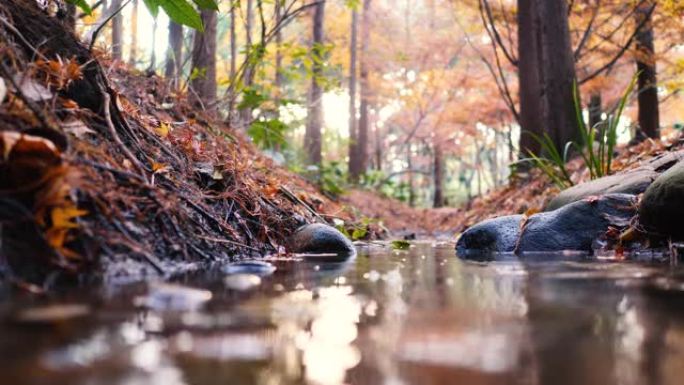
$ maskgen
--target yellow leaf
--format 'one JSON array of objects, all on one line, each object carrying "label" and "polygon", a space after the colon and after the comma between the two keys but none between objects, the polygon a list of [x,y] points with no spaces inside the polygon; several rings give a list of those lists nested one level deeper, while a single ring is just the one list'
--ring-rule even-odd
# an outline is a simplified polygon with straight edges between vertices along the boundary
[{"label": "yellow leaf", "polygon": [[69,206],[65,207],[56,207],[51,210],[52,229],[62,229],[75,228],[79,226],[71,220],[87,214],[87,211],[78,209],[76,206]]},{"label": "yellow leaf", "polygon": [[162,122],[156,129],[157,134],[161,136],[161,137],[165,137],[168,136],[170,129],[170,128],[169,124],[165,123]]}]

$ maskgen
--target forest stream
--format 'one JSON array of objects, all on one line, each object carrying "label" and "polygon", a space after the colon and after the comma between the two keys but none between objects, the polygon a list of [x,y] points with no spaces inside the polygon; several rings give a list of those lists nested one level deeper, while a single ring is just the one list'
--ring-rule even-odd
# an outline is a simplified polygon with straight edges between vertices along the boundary
[{"label": "forest stream", "polygon": [[684,370],[684,316],[681,293],[684,288],[684,269],[633,262],[609,263],[553,255],[553,262],[522,262],[510,259],[486,264],[454,258],[453,244],[421,241],[402,251],[381,243],[357,243],[357,256],[344,262],[331,262],[314,257],[270,259],[269,263],[234,264],[174,278],[168,283],[140,282],[73,288],[45,297],[6,295],[0,309],[3,324],[0,345],[2,382],[6,384],[287,384],[518,384],[679,384]]}]

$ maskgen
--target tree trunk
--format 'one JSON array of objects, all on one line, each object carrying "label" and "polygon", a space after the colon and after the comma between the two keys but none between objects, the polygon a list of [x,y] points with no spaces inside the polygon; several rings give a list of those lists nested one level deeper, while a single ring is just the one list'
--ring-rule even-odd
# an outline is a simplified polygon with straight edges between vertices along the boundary
[{"label": "tree trunk", "polygon": [[369,98],[370,94],[369,81],[369,61],[368,57],[370,33],[370,10],[371,0],[363,0],[363,10],[361,24],[361,35],[360,70],[360,100],[358,132],[358,146],[357,150],[358,154],[359,170],[361,174],[366,171],[368,160],[368,141],[369,119]]},{"label": "tree trunk", "polygon": [[[279,28],[276,33],[275,38],[276,51],[275,54],[275,93],[276,117],[279,118],[279,110],[280,102],[283,91],[282,89],[283,83],[282,62],[283,58],[281,50],[282,48],[282,30]],[[282,12],[280,0],[275,2],[275,12],[276,26],[281,22]]]},{"label": "tree trunk", "polygon": [[130,23],[131,29],[131,43],[129,53],[129,66],[134,67],[137,61],[138,49],[138,18],[139,0],[133,0],[132,4],[131,19]]},{"label": "tree trunk", "polygon": [[602,98],[600,92],[595,92],[590,95],[590,98],[588,107],[589,121],[589,127],[596,127],[602,120]]},{"label": "tree trunk", "polygon": [[433,169],[434,187],[433,207],[438,208],[444,206],[443,181],[444,173],[443,166],[443,151],[441,143],[434,143]]},{"label": "tree trunk", "polygon": [[116,60],[122,60],[122,45],[123,23],[123,19],[120,10],[122,4],[122,0],[112,0],[111,7],[111,11],[116,13],[112,20],[112,38],[111,42],[112,46],[112,58]]},{"label": "tree trunk", "polygon": [[637,70],[639,71],[638,80],[638,120],[641,131],[644,135],[650,138],[659,138],[660,134],[659,115],[659,105],[657,91],[656,62],[654,48],[654,36],[652,23],[649,11],[652,5],[651,1],[645,1],[638,8],[636,12],[637,23],[642,23],[646,17],[647,19],[636,35],[636,46],[637,50],[636,59]]},{"label": "tree trunk", "polygon": [[543,132],[542,111],[542,88],[540,70],[540,28],[536,4],[538,0],[518,0],[518,66],[520,110],[520,122],[521,130],[519,142],[520,158],[528,157],[528,152],[540,154],[540,145],[530,133],[540,136]]},{"label": "tree trunk", "polygon": [[[252,52],[252,32],[254,21],[253,0],[247,0],[246,5],[246,17],[245,26],[246,42],[245,53],[246,51],[245,65],[243,73],[242,84],[244,90],[252,86],[252,66],[250,63],[250,59]],[[252,117],[252,112],[251,108],[245,108],[240,113],[242,122],[246,127],[251,123]]]},{"label": "tree trunk", "polygon": [[165,77],[170,80],[174,88],[179,87],[179,80],[182,72],[183,42],[183,26],[170,20],[168,27],[169,32],[168,39],[168,48],[165,67]]},{"label": "tree trunk", "polygon": [[155,45],[158,24],[157,17],[154,17],[153,22],[152,33],[152,37],[151,42],[152,40],[151,49],[151,53],[149,66],[147,70],[149,72],[155,72],[156,66],[156,43]]},{"label": "tree trunk", "polygon": [[237,6],[234,2],[231,6],[229,14],[230,18],[230,53],[231,57],[230,62],[230,98],[228,116],[228,123],[232,126],[236,119],[235,114],[235,108],[236,90],[235,88],[237,80],[237,47],[236,24],[236,10]]},{"label": "tree trunk", "polygon": [[374,161],[375,170],[382,171],[382,164],[383,144],[381,128],[377,123],[377,121],[374,122],[373,128],[375,135],[375,163]]},{"label": "tree trunk", "polygon": [[356,95],[357,75],[357,35],[358,13],[356,9],[352,9],[351,31],[350,52],[349,94],[350,99],[349,106],[349,150],[348,148],[349,161],[348,165],[349,171],[349,178],[352,183],[357,183],[361,173],[359,161],[358,144]]},{"label": "tree trunk", "polygon": [[322,101],[323,91],[318,79],[322,76],[323,64],[323,30],[325,2],[320,2],[315,7],[313,21],[313,36],[311,46],[311,52],[313,57],[312,76],[310,91],[304,147],[307,154],[309,163],[319,165],[322,161],[322,148],[321,133],[323,121]]},{"label": "tree trunk", "polygon": [[415,196],[413,176],[413,165],[412,158],[411,145],[409,142],[406,147],[407,147],[406,157],[407,163],[407,168],[408,170],[407,175],[408,179],[409,199],[408,203],[410,207],[415,207]]},{"label": "tree trunk", "polygon": [[216,72],[216,44],[217,12],[213,10],[202,10],[201,15],[204,26],[204,32],[195,31],[192,59],[192,68],[198,70],[200,75],[195,77],[191,83],[191,98],[194,104],[201,107],[210,113],[215,112],[215,104],[217,95]]},{"label": "tree trunk", "polygon": [[539,10],[539,18],[541,26],[542,66],[544,98],[544,126],[557,149],[561,154],[566,144],[571,141],[579,141],[580,136],[577,118],[574,108],[573,95],[573,89],[576,79],[573,54],[571,44],[568,21],[568,7],[567,0],[543,0],[536,3]]}]

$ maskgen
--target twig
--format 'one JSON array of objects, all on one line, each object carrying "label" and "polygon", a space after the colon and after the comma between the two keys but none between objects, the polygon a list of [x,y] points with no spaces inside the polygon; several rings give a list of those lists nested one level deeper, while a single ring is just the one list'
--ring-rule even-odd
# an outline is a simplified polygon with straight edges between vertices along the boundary
[{"label": "twig", "polygon": [[92,33],[91,36],[90,42],[88,47],[88,51],[91,52],[98,36],[103,27],[124,8],[129,4],[131,0],[125,0],[127,1],[123,4],[116,10],[109,15],[103,22],[98,25]]},{"label": "twig", "polygon": [[292,193],[287,187],[281,185],[279,189],[286,197],[295,203],[302,205],[305,208],[321,222],[323,223],[327,223],[321,215],[320,215],[312,208],[305,202]]}]

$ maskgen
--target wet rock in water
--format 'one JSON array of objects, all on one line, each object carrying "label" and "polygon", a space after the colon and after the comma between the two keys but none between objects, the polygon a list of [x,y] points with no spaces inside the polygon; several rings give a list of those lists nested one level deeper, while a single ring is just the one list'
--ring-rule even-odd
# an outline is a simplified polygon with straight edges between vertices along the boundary
[{"label": "wet rock in water", "polygon": [[529,217],[523,228],[516,252],[543,251],[563,251],[567,250],[584,251],[591,251],[593,241],[606,233],[608,226],[623,227],[628,225],[632,217],[636,215],[636,196],[628,194],[608,194],[598,197],[590,197],[567,205],[555,211],[540,213]]},{"label": "wet rock in water", "polygon": [[636,214],[636,196],[628,194],[609,194],[598,197],[591,197],[567,205],[554,211],[535,214],[523,221],[523,217],[518,215],[491,219],[480,223],[467,230],[457,242],[457,255],[467,258],[478,253],[489,252],[508,252],[512,251],[521,256],[530,252],[569,251],[591,251],[593,241],[603,236],[610,226],[621,227],[627,226],[632,217]]},{"label": "wet rock in water", "polygon": [[639,212],[639,219],[641,224],[649,231],[672,237],[678,240],[684,239],[684,227],[681,223],[684,216],[684,163],[679,163],[668,170],[658,177],[655,181],[645,192],[640,203]]},{"label": "wet rock in water", "polygon": [[212,298],[212,292],[205,290],[192,288],[179,285],[163,283],[151,283],[148,288],[148,293],[144,296],[135,299],[135,305],[161,311],[192,311],[200,309],[204,304]]},{"label": "wet rock in water", "polygon": [[255,260],[247,260],[228,264],[222,267],[222,271],[226,274],[253,274],[259,276],[267,276],[272,274],[276,271],[276,267],[272,264],[267,262]]},{"label": "wet rock in water", "polygon": [[511,215],[486,220],[471,227],[462,234],[456,245],[457,252],[460,256],[464,256],[470,252],[480,253],[485,252],[513,252],[515,248],[520,232],[520,224],[523,218],[523,215]]},{"label": "wet rock in water", "polygon": [[341,258],[346,258],[354,255],[355,251],[354,247],[350,240],[339,231],[333,227],[327,225],[315,223],[302,226],[295,232],[290,243],[291,251],[298,253],[308,253],[325,254],[332,253]]},{"label": "wet rock in water", "polygon": [[672,167],[684,158],[684,150],[680,151],[670,152],[665,153],[643,162],[638,168],[621,172],[600,178],[571,187],[563,191],[550,201],[546,208],[546,211],[552,211],[571,203],[584,199],[591,196],[598,196],[606,194],[630,194],[637,195],[643,193],[658,177],[660,173]]}]

